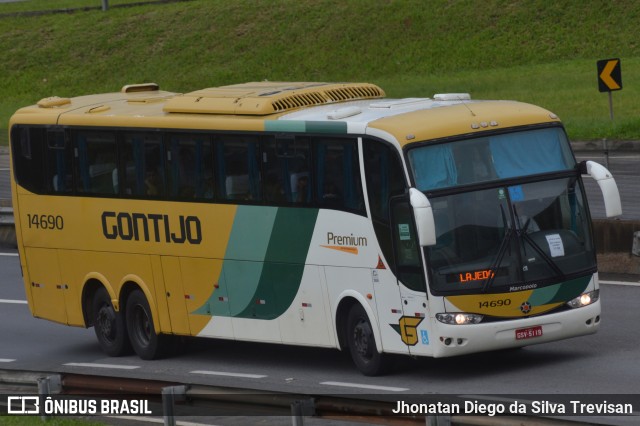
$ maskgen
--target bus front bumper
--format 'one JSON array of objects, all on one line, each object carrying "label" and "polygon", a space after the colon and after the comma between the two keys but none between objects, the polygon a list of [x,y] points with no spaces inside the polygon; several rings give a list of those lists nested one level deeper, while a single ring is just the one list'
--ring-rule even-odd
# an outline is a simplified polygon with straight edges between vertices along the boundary
[{"label": "bus front bumper", "polygon": [[500,349],[515,348],[596,333],[600,325],[601,304],[599,300],[590,305],[561,312],[528,318],[467,325],[449,325],[434,320],[434,333],[436,338],[432,348],[434,357],[447,357]]}]

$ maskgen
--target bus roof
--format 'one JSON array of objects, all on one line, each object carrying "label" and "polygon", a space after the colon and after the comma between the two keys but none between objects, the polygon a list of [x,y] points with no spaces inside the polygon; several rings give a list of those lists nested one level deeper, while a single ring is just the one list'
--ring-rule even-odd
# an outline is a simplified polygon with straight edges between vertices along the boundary
[{"label": "bus roof", "polygon": [[151,83],[124,86],[120,92],[65,98],[54,97],[41,100],[38,104],[20,109],[11,119],[11,123],[146,128],[199,129],[262,131],[301,131],[311,132],[373,134],[387,133],[393,135],[401,145],[413,142],[510,127],[543,123],[560,122],[555,114],[534,105],[511,101],[472,101],[468,94],[440,94],[430,98],[388,99],[380,87],[366,83],[261,82],[255,82],[204,89],[184,94],[161,91],[158,85]]}]

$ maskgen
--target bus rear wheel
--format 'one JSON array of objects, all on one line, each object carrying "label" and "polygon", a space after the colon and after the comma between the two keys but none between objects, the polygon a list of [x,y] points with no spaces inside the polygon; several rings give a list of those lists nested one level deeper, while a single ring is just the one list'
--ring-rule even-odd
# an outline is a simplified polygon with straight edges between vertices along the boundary
[{"label": "bus rear wheel", "polygon": [[350,311],[347,320],[347,328],[346,332],[348,345],[353,361],[359,370],[366,376],[375,376],[384,374],[388,371],[390,364],[388,357],[377,351],[372,325],[364,309],[360,304],[355,304]]},{"label": "bus rear wheel", "polygon": [[139,357],[146,360],[150,360],[160,358],[164,355],[166,345],[165,340],[166,336],[157,334],[154,327],[153,320],[149,304],[144,294],[141,290],[135,290],[130,295],[126,304],[126,323],[130,341],[134,350]]},{"label": "bus rear wheel", "polygon": [[116,312],[111,301],[109,294],[102,286],[96,292],[92,301],[92,319],[96,335],[99,343],[102,349],[107,355],[115,357],[124,355],[129,353],[131,349],[122,312]]}]

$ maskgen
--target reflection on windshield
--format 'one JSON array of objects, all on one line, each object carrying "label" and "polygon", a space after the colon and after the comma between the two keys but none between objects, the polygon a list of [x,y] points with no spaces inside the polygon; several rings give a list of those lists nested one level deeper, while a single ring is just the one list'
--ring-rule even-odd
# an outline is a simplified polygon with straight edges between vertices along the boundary
[{"label": "reflection on windshield", "polygon": [[590,229],[584,203],[584,197],[575,177],[503,187],[499,187],[432,198],[438,242],[435,246],[425,248],[430,265],[431,289],[437,292],[464,292],[497,291],[505,291],[504,286],[508,286],[513,292],[524,284],[546,285],[566,277],[595,268],[595,255],[591,242]]},{"label": "reflection on windshield", "polygon": [[410,150],[408,155],[417,188],[423,191],[429,191],[482,182],[553,172],[572,170],[575,166],[575,160],[571,154],[568,142],[561,128],[545,128],[540,129],[493,135],[450,143],[424,145]]}]

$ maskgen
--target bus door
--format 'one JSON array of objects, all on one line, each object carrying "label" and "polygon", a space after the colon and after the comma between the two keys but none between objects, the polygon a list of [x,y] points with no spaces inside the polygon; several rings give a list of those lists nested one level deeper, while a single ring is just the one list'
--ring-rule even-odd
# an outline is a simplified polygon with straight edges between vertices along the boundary
[{"label": "bus door", "polygon": [[428,303],[426,293],[426,285],[422,254],[418,242],[413,212],[408,196],[392,197],[390,209],[393,245],[395,259],[395,267],[403,313],[398,325],[400,337],[409,348],[409,352],[413,354],[424,354],[429,352],[430,336]]}]

